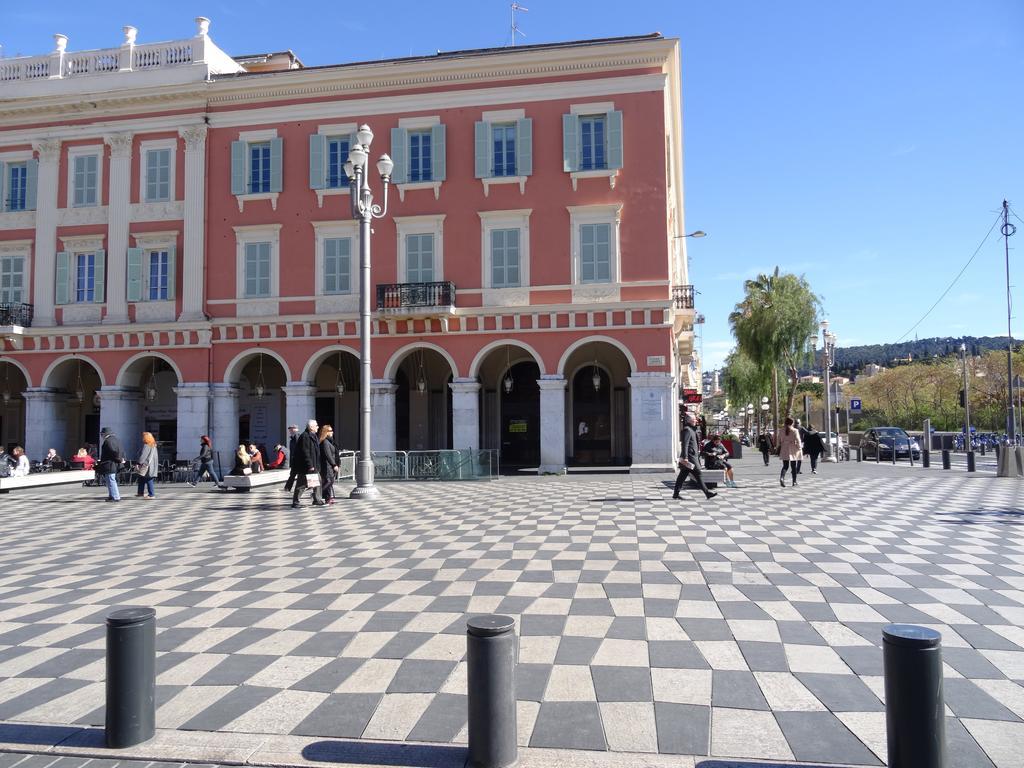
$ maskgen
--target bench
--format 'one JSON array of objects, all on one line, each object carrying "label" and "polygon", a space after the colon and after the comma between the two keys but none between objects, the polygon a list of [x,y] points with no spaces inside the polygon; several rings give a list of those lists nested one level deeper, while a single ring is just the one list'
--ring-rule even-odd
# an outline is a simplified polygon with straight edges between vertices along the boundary
[{"label": "bench", "polygon": [[58,471],[34,473],[24,476],[0,477],[0,493],[6,493],[11,490],[77,483],[82,483],[94,480],[96,475],[95,470],[70,470],[68,471]]},{"label": "bench", "polygon": [[223,478],[223,486],[239,491],[247,492],[254,488],[272,485],[286,482],[291,472],[287,469],[276,469],[248,475],[228,475]]},{"label": "bench", "polygon": [[715,488],[720,484],[724,484],[725,478],[725,471],[721,469],[705,469],[701,472],[706,485],[710,488]]}]

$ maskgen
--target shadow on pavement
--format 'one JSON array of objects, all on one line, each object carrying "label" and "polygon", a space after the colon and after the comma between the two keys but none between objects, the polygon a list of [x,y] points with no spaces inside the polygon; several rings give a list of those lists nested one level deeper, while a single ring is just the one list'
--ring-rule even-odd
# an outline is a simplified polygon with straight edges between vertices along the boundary
[{"label": "shadow on pavement", "polygon": [[68,726],[32,725],[25,724],[5,723],[0,725],[0,743],[33,746],[59,744],[80,731],[82,727]]},{"label": "shadow on pavement", "polygon": [[993,524],[1019,526],[1024,525],[1024,510],[1003,510],[978,509],[974,510],[939,513],[939,522],[949,524],[966,525]]},{"label": "shadow on pavement", "polygon": [[802,763],[798,764],[782,763],[771,762],[771,763],[758,762],[746,760],[718,760],[717,759],[697,762],[695,768],[835,768],[835,766]]},{"label": "shadow on pavement", "polygon": [[361,741],[333,741],[316,742],[305,747],[302,752],[302,757],[310,761],[375,766],[408,766],[412,768],[463,768],[467,759],[467,749],[463,747],[436,746],[413,744],[385,743],[373,743]]}]

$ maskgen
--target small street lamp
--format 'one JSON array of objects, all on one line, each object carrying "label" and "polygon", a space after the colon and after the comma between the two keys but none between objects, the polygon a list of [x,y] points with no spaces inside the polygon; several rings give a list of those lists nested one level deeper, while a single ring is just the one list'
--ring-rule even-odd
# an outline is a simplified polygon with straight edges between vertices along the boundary
[{"label": "small street lamp", "polygon": [[689,238],[691,237],[699,239],[707,236],[707,233],[701,230],[697,230],[691,233],[682,235],[674,236],[674,239]]},{"label": "small street lamp", "polygon": [[[829,331],[829,320],[823,320],[820,325],[822,331],[823,345],[823,362],[825,397],[824,421],[826,429],[826,461],[837,462],[838,445],[833,450],[831,434],[832,421],[831,410],[831,398],[829,378],[830,368],[834,365],[837,336]],[[838,444],[838,429],[836,439]]]},{"label": "small street lamp", "polygon": [[356,468],[356,485],[349,497],[355,499],[372,499],[380,495],[374,483],[374,468],[371,451],[371,301],[371,221],[386,216],[389,183],[394,164],[388,154],[382,154],[376,164],[376,169],[381,179],[383,205],[375,204],[369,182],[368,165],[373,134],[369,126],[364,124],[360,126],[356,134],[356,143],[351,147],[345,171],[350,180],[351,217],[359,221],[360,275],[360,453]]}]

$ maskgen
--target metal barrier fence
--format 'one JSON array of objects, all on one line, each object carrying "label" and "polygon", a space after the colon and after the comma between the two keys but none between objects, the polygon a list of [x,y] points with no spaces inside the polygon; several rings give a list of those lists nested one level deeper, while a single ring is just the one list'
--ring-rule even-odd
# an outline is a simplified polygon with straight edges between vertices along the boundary
[{"label": "metal barrier fence", "polygon": [[456,450],[372,452],[376,480],[468,480],[491,479],[497,476],[500,468],[498,451],[494,449],[466,449]]}]

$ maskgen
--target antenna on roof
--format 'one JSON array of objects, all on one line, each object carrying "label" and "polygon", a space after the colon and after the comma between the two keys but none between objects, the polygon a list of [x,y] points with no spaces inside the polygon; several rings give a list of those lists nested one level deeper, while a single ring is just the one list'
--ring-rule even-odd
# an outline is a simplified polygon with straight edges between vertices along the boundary
[{"label": "antenna on roof", "polygon": [[510,3],[511,15],[511,46],[516,47],[516,35],[522,35],[525,39],[526,35],[516,26],[516,11],[528,12],[529,9],[514,1]]}]

